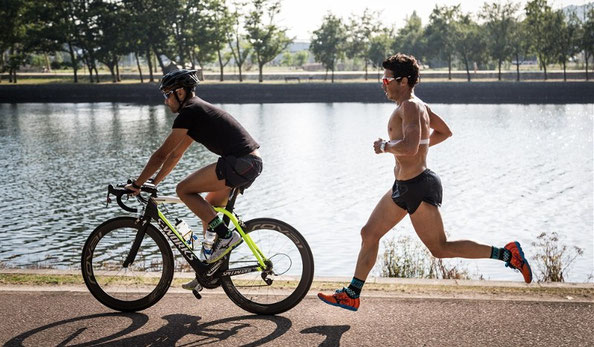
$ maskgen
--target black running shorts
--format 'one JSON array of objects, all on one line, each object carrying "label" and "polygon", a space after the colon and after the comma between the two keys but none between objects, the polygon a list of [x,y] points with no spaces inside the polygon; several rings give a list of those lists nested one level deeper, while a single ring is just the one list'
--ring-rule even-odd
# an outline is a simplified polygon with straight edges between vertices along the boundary
[{"label": "black running shorts", "polygon": [[441,181],[438,175],[427,168],[426,170],[417,176],[411,179],[403,181],[396,180],[392,189],[392,199],[398,206],[408,211],[409,214],[413,214],[423,201],[435,206],[440,207],[442,200],[442,188]]},{"label": "black running shorts", "polygon": [[262,160],[260,157],[249,154],[241,157],[229,156],[220,157],[216,166],[216,173],[219,180],[225,180],[226,186],[233,188],[239,187],[243,190],[249,187],[260,174],[263,167]]}]

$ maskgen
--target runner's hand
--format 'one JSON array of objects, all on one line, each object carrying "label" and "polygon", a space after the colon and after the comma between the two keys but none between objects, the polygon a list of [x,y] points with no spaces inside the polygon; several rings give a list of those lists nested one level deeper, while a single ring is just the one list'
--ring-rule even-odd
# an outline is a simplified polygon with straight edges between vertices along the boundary
[{"label": "runner's hand", "polygon": [[[382,150],[382,143],[383,145],[386,141],[380,138],[374,142],[374,150],[376,154],[380,154],[386,152],[384,151],[386,150]],[[385,149],[385,147],[383,148]]]}]

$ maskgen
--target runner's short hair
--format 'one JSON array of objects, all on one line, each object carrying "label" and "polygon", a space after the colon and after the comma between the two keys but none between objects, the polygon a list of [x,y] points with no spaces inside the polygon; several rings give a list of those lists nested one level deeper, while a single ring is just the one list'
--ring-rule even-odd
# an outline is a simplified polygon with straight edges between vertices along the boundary
[{"label": "runner's short hair", "polygon": [[415,86],[419,81],[419,73],[420,67],[415,57],[411,55],[407,55],[402,53],[396,53],[396,54],[386,59],[381,65],[386,69],[391,70],[394,74],[394,78],[403,77],[408,77],[408,84],[411,88]]}]

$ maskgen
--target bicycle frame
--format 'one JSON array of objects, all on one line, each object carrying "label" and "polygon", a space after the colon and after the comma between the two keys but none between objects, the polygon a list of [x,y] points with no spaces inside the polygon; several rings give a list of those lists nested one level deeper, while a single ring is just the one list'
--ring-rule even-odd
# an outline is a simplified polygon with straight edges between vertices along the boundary
[{"label": "bicycle frame", "polygon": [[[140,220],[143,225],[137,234],[131,250],[124,264],[125,267],[132,263],[135,257],[151,219],[157,221],[162,231],[171,241],[194,270],[198,273],[205,273],[211,277],[222,265],[221,260],[211,264],[201,261],[186,241],[173,225],[158,208],[158,204],[184,204],[179,198],[164,196],[162,197],[151,197],[148,201],[144,213]],[[264,271],[267,267],[266,263],[267,259],[250,237],[248,233],[245,233],[238,218],[226,208],[214,207],[215,211],[224,214],[226,220],[231,221],[252,252],[259,265],[248,266],[225,270],[220,276],[233,276],[258,271]],[[238,192],[232,191],[232,198],[227,206],[231,211]]]}]

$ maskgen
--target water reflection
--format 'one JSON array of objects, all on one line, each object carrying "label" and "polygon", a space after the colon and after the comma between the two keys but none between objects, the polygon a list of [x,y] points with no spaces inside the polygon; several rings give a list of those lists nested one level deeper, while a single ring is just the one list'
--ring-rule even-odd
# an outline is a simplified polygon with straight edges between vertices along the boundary
[{"label": "water reflection", "polygon": [[[433,105],[434,110],[443,116],[453,129],[454,137],[430,150],[428,165],[442,177],[445,192],[442,210],[445,225],[452,238],[471,238],[487,244],[501,245],[512,239],[520,240],[528,254],[533,254],[532,243],[541,232],[558,232],[569,245],[578,245],[586,250],[569,275],[570,280],[585,280],[593,271],[593,105]],[[77,268],[83,242],[90,231],[106,218],[124,214],[115,207],[105,208],[104,202],[106,186],[136,175],[170,130],[173,117],[164,107],[101,103],[97,104],[48,104],[0,105],[0,170],[3,178],[0,185],[5,197],[0,201],[0,261],[16,265],[35,264]],[[331,104],[222,105],[236,116],[260,143],[265,165],[263,174],[238,202],[238,212],[247,219],[268,216],[285,220],[299,229],[309,241],[316,258],[316,273],[320,276],[348,276],[352,274],[359,245],[359,231],[381,195],[391,188],[393,159],[386,155],[374,155],[372,141],[387,134],[386,124],[393,107],[389,104]],[[167,194],[174,194],[176,183],[192,171],[216,160],[216,156],[195,143],[160,189]],[[481,273],[485,278],[519,280],[518,276],[494,261],[464,262],[472,272]],[[388,235],[414,235],[410,222],[406,220]],[[171,210],[188,220],[198,230],[197,222],[186,209]]]}]

